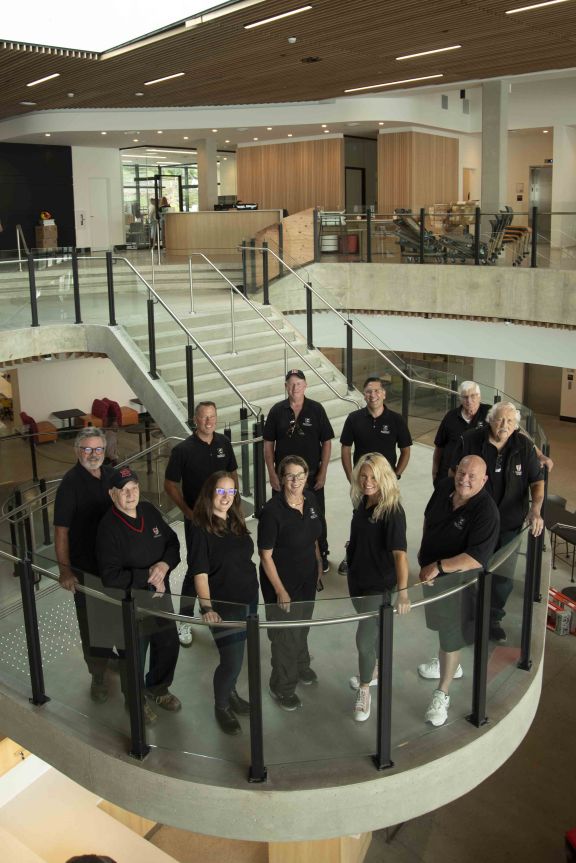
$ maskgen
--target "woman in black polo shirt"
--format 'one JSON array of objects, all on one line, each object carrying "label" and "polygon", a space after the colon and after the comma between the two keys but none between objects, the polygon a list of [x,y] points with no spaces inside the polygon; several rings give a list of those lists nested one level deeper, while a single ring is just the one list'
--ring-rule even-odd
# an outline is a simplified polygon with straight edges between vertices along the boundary
[{"label": "woman in black polo shirt", "polygon": [[[298,456],[286,456],[278,466],[277,471],[282,491],[266,503],[260,516],[258,528],[258,545],[260,557],[260,581],[268,620],[299,620],[312,618],[316,588],[322,573],[322,563],[318,543],[322,530],[322,521],[313,492],[306,490],[308,467],[306,461]],[[308,685],[318,680],[316,674],[311,668],[307,643],[308,627],[267,629],[271,644],[271,664],[270,693],[283,709],[293,711],[302,705],[294,690],[298,682]]]},{"label": "woman in black polo shirt", "polygon": [[[397,610],[400,614],[410,612],[410,601],[407,590],[408,572],[405,512],[400,503],[399,485],[394,471],[385,457],[378,453],[369,453],[360,458],[352,474],[351,495],[354,508],[350,538],[347,548],[348,580],[350,595],[358,613],[377,609],[384,596],[388,596],[393,589],[398,589]],[[350,678],[350,686],[358,691],[354,708],[354,720],[363,722],[369,718],[371,705],[370,686],[377,684],[377,667],[378,617],[359,620],[356,637],[359,659],[359,676]]]},{"label": "woman in black polo shirt", "polygon": [[[245,523],[233,474],[219,470],[205,481],[193,509],[192,526],[188,534],[188,576],[193,578],[203,619],[206,623],[218,623],[224,620],[244,620],[249,607],[255,608],[258,598],[258,585],[255,565],[252,559],[254,545]],[[249,702],[241,698],[236,691],[236,684],[242,665],[247,630],[217,627],[211,629],[220,657],[220,662],[215,670],[213,679],[216,721],[226,734],[237,734],[242,730],[235,715],[249,714]]]}]

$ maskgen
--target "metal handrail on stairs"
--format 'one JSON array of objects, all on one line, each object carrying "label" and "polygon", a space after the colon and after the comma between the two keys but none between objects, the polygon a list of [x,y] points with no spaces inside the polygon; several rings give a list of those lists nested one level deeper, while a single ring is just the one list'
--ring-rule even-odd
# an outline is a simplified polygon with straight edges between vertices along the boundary
[{"label": "metal handrail on stairs", "polygon": [[16,228],[16,237],[18,256],[19,271],[22,272],[22,246],[23,246],[26,256],[30,254],[24,234],[21,225],[17,223]]}]

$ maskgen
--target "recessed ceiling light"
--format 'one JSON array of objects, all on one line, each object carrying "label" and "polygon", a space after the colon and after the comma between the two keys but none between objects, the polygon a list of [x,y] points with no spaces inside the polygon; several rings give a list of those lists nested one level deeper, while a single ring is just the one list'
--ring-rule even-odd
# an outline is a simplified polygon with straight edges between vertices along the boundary
[{"label": "recessed ceiling light", "polygon": [[152,154],[164,154],[168,153],[177,154],[190,155],[190,153],[195,151],[180,149],[173,149],[163,148],[160,150],[152,148],[146,148],[146,152]]},{"label": "recessed ceiling light", "polygon": [[216,133],[220,130],[213,128],[215,129],[210,130],[213,132],[211,133]]},{"label": "recessed ceiling light", "polygon": [[307,5],[290,11],[266,18],[244,26],[244,29],[252,29],[281,19],[299,14],[312,9],[312,5]]},{"label": "recessed ceiling light", "polygon": [[288,133],[287,136],[288,137],[293,137],[293,134],[292,133]]},{"label": "recessed ceiling light", "polygon": [[227,158],[229,157],[223,157],[223,161],[227,161]]},{"label": "recessed ceiling light", "polygon": [[257,141],[259,140],[258,137],[254,137],[253,140],[253,141]]},{"label": "recessed ceiling light", "polygon": [[164,133],[163,132],[162,130],[158,130],[157,133],[158,134],[160,135]]},{"label": "recessed ceiling light", "polygon": [[34,106],[37,104],[36,102],[23,100],[18,104],[25,106]]},{"label": "recessed ceiling light", "polygon": [[505,14],[509,15],[523,12],[544,7],[553,5],[557,5],[561,3],[568,2],[568,0],[547,0],[547,2],[543,2],[539,3],[507,10]]},{"label": "recessed ceiling light", "polygon": [[189,140],[189,136],[183,136],[184,141],[185,140]]},{"label": "recessed ceiling light", "polygon": [[383,121],[379,121],[378,125],[383,126],[384,124],[384,122]]},{"label": "recessed ceiling light", "polygon": [[51,133],[45,133],[45,137],[50,137],[51,135]]},{"label": "recessed ceiling light", "polygon": [[548,134],[549,132],[549,130],[543,130],[543,134]]},{"label": "recessed ceiling light", "polygon": [[322,128],[326,128],[327,124],[322,124],[321,126]]},{"label": "recessed ceiling light", "polygon": [[185,72],[181,72],[170,75],[144,82],[144,86],[149,86],[169,80],[180,77],[185,75]]},{"label": "recessed ceiling light", "polygon": [[108,134],[107,133],[106,131],[102,131],[101,134],[102,135],[104,136]]},{"label": "recessed ceiling light", "polygon": [[231,140],[227,139],[226,138],[225,143],[229,144],[231,142],[229,141]]},{"label": "recessed ceiling light", "polygon": [[324,133],[328,133],[331,131],[328,129],[324,129]]},{"label": "recessed ceiling light", "polygon": [[273,127],[267,127],[267,131],[272,131],[273,129]]},{"label": "recessed ceiling light", "polygon": [[138,143],[139,141],[139,139],[138,138],[134,138],[133,141],[134,143]]},{"label": "recessed ceiling light", "polygon": [[142,92],[136,92],[135,95],[137,97],[143,97],[144,95],[144,93]]},{"label": "recessed ceiling light", "polygon": [[404,55],[399,56],[395,58],[398,61],[400,61],[423,56],[436,54],[456,50],[462,48],[462,46],[458,44],[459,45],[448,46],[448,47],[430,50]]},{"label": "recessed ceiling light", "polygon": [[75,95],[75,93],[73,92],[68,92],[67,95],[68,98],[73,98]]},{"label": "recessed ceiling light", "polygon": [[26,85],[28,87],[32,87],[40,84],[60,76],[60,73],[54,73],[40,79],[34,80],[36,81],[31,82]]},{"label": "recessed ceiling light", "polygon": [[444,77],[442,73],[437,74],[389,82],[347,89],[343,92],[349,93],[379,88],[383,87],[387,87],[416,82]]}]

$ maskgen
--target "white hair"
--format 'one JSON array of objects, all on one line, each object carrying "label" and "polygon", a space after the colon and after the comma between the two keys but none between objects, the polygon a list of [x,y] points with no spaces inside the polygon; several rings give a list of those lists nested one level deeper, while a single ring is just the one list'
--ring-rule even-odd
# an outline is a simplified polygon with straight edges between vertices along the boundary
[{"label": "white hair", "polygon": [[466,393],[472,392],[473,390],[474,394],[480,395],[481,391],[479,386],[476,382],[472,381],[463,381],[458,388],[458,392],[461,397]]},{"label": "white hair", "polygon": [[512,402],[498,402],[492,406],[492,407],[488,413],[486,419],[489,424],[500,415],[504,410],[508,409],[514,411],[515,416],[516,426],[519,427],[521,416],[520,412]]}]

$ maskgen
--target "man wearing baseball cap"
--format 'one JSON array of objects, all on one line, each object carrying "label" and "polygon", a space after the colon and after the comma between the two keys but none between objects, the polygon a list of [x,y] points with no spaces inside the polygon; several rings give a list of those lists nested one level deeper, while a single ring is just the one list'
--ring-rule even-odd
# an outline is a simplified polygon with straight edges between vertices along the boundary
[{"label": "man wearing baseball cap", "polygon": [[314,492],[323,523],[323,531],[319,543],[324,572],[328,572],[328,546],[325,513],[324,486],[331,453],[331,441],[334,436],[334,432],[323,407],[319,402],[306,398],[305,393],[307,385],[304,372],[298,368],[287,371],[285,378],[285,386],[287,398],[273,405],[267,417],[264,428],[264,454],[270,482],[274,493],[280,492],[280,482],[275,469],[285,456],[298,455],[306,461],[309,470],[307,487]]}]

